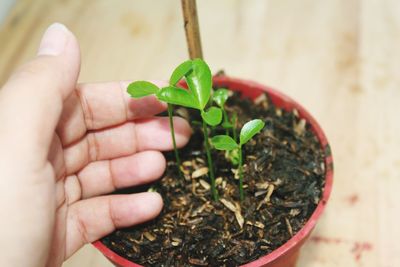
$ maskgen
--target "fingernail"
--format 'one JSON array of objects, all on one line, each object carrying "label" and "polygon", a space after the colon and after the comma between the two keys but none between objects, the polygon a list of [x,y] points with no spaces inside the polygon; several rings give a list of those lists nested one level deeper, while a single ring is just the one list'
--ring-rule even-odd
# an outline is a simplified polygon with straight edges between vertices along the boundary
[{"label": "fingernail", "polygon": [[68,37],[68,33],[69,31],[63,24],[57,23],[55,23],[48,27],[48,28],[44,34],[41,41],[38,51],[38,55],[44,55],[55,56],[60,55],[63,51],[66,45]]}]

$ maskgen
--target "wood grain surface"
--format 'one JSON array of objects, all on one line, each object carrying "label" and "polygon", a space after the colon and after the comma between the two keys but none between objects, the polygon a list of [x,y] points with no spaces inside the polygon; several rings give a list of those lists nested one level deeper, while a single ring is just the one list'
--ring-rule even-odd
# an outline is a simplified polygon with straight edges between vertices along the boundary
[{"label": "wood grain surface", "polygon": [[[242,0],[199,0],[198,6],[204,56],[214,71],[224,69],[229,75],[256,80],[281,90],[303,104],[319,121],[331,143],[335,164],[334,188],[328,207],[311,238],[302,251],[298,267],[400,267],[399,223],[400,203],[400,1],[394,0]],[[173,68],[187,57],[180,2],[175,0],[95,0],[20,0],[10,13],[0,32],[0,84],[4,82],[14,68],[34,56],[41,35],[49,24],[56,21],[64,23],[76,34],[82,49],[81,81],[101,81],[127,79],[166,79]],[[65,263],[67,267],[87,266],[91,267],[112,266],[93,247],[87,246]]]}]

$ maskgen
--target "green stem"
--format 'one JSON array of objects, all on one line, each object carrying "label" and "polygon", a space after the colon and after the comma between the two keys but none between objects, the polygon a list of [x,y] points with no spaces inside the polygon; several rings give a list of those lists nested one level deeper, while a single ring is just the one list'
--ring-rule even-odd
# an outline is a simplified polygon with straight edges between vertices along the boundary
[{"label": "green stem", "polygon": [[237,125],[237,115],[235,112],[232,117],[232,123],[233,139],[236,141],[234,142],[238,142],[237,137],[237,131],[236,133]]},{"label": "green stem", "polygon": [[210,146],[208,138],[208,135],[207,126],[204,120],[203,121],[203,129],[204,139],[207,157],[208,164],[209,170],[209,174],[211,182],[211,190],[213,198],[216,201],[218,201],[218,193],[216,189],[215,183],[215,179],[213,166],[212,161],[210,150]]},{"label": "green stem", "polygon": [[240,146],[239,149],[239,185],[240,201],[243,201],[244,197],[243,186],[243,168],[242,151],[242,146]]},{"label": "green stem", "polygon": [[[223,118],[224,122],[225,123],[229,122],[228,117],[228,116],[225,109],[222,107],[223,114]],[[229,135],[229,129],[227,128],[225,128],[226,135],[230,136]]]},{"label": "green stem", "polygon": [[175,156],[177,164],[178,172],[181,178],[183,178],[183,174],[180,168],[181,164],[181,163],[178,151],[176,144],[175,134],[174,130],[173,115],[173,106],[170,104],[168,104],[168,110],[169,122],[171,133],[172,140],[174,149]]}]

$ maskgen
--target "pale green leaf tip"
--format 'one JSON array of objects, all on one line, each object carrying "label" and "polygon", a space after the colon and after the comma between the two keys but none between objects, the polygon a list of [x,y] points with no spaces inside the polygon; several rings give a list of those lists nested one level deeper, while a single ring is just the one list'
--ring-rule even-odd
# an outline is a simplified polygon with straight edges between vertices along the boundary
[{"label": "pale green leaf tip", "polygon": [[175,69],[171,75],[169,82],[169,83],[171,86],[175,86],[178,82],[190,72],[192,68],[193,62],[192,60],[188,60],[182,63],[176,68]]},{"label": "pale green leaf tip", "polygon": [[[240,145],[244,145],[246,143],[263,129],[265,125],[265,121],[264,123],[261,119],[254,119],[244,124],[240,133]],[[250,127],[252,128],[247,128]]]}]

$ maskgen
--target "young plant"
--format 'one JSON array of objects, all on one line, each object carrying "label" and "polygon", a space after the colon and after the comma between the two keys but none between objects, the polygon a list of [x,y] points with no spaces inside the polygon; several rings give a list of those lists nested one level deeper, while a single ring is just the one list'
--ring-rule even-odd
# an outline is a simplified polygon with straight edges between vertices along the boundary
[{"label": "young plant", "polygon": [[[156,95],[157,97],[157,94],[160,90],[160,88],[152,83],[145,81],[137,81],[130,84],[129,85],[127,89],[128,93],[134,98],[140,98],[146,96],[152,95]],[[180,167],[181,163],[178,150],[176,145],[176,141],[174,128],[173,117],[173,107],[172,105],[168,103],[168,107],[167,108],[168,112],[169,122],[174,150],[174,152],[177,164],[178,172],[181,177],[183,177],[183,174]]]},{"label": "young plant", "polygon": [[[187,60],[181,64],[176,68],[171,76],[170,82],[170,86],[163,88],[155,94],[162,101],[175,105],[179,105],[199,110],[203,121],[202,122],[205,146],[209,170],[209,175],[211,182],[211,191],[214,200],[218,200],[218,194],[215,185],[215,178],[210,149],[207,124],[211,126],[215,126],[221,123],[222,119],[222,109],[215,107],[206,108],[211,96],[212,82],[212,77],[211,72],[207,64],[201,59]],[[176,84],[183,78],[185,79],[189,90],[187,90],[176,87]]]},{"label": "young plant", "polygon": [[[232,137],[237,143],[237,134],[236,130],[237,120],[237,114],[233,112],[231,119],[229,119],[228,115],[225,109],[225,104],[227,100],[229,97],[229,92],[226,88],[222,88],[217,90],[216,90],[213,95],[213,100],[221,109],[223,113],[223,119],[222,126],[225,130],[226,135],[230,135],[230,130],[232,130]],[[227,151],[225,153],[226,160],[227,159],[234,165],[238,165],[239,162],[238,151],[237,149],[233,150]]]},{"label": "young plant", "polygon": [[214,136],[211,140],[212,145],[219,150],[229,151],[238,150],[239,152],[239,189],[240,199],[242,202],[244,198],[243,185],[243,159],[242,146],[247,143],[247,142],[264,128],[265,123],[261,119],[256,119],[248,122],[243,126],[240,132],[240,141],[237,143],[233,138],[228,135],[220,135]]},{"label": "young plant", "polygon": [[215,103],[220,107],[223,113],[223,119],[222,126],[226,131],[226,135],[229,135],[229,129],[233,128],[233,124],[231,123],[229,119],[226,111],[224,107],[226,102],[229,97],[229,92],[227,89],[221,88],[217,90],[214,93],[212,98]]}]

